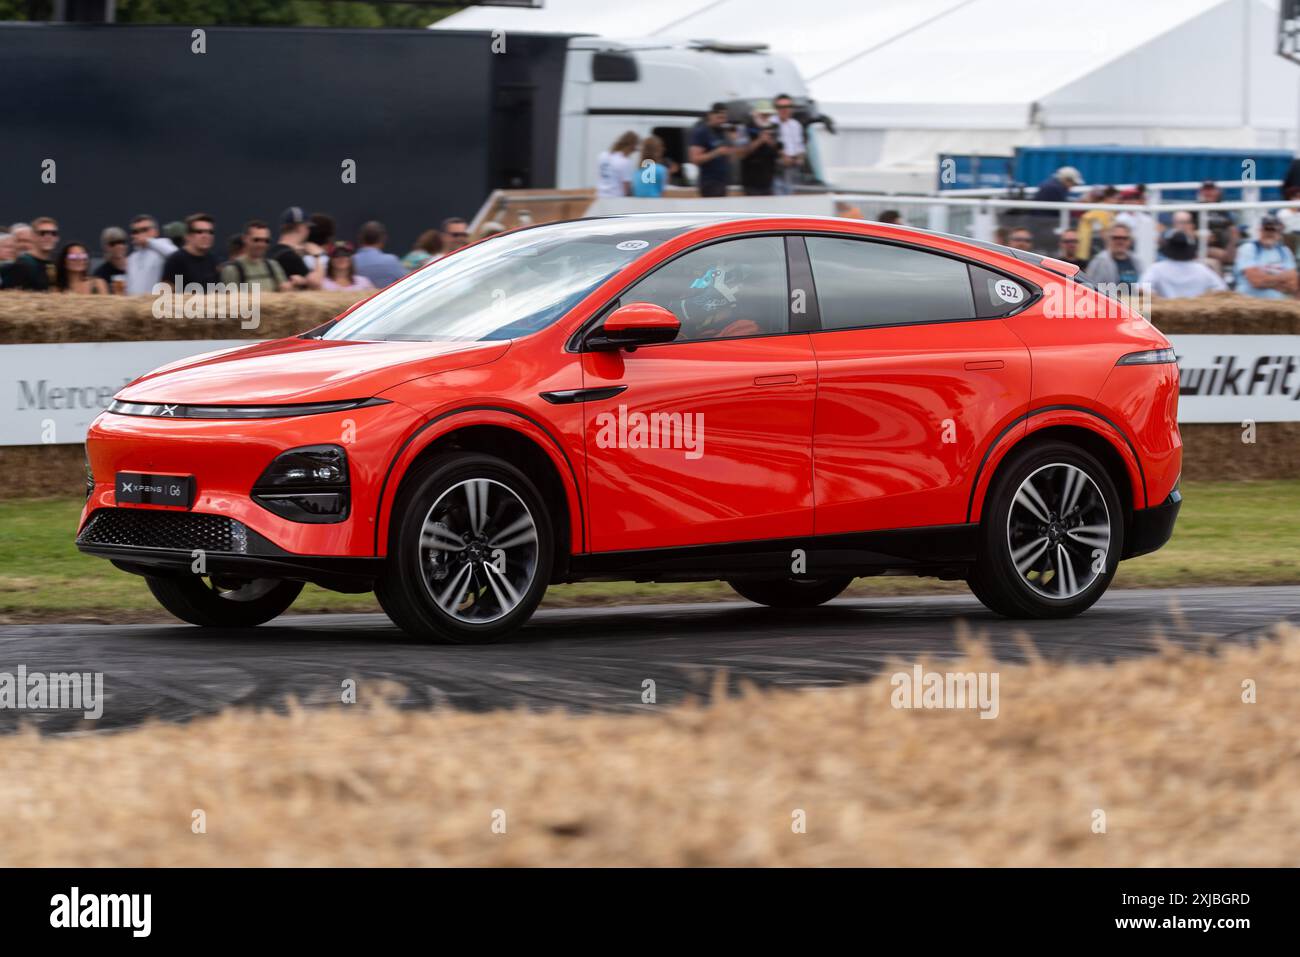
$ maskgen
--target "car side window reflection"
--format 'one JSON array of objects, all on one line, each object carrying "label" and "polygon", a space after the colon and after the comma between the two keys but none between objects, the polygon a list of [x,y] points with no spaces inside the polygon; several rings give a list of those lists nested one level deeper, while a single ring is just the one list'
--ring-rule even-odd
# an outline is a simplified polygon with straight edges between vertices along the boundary
[{"label": "car side window reflection", "polygon": [[963,261],[903,246],[853,239],[807,236],[806,243],[817,291],[822,330],[828,330],[967,319],[976,317],[969,274]]},{"label": "car side window reflection", "polygon": [[680,320],[681,329],[675,342],[768,335],[788,332],[788,296],[784,242],[780,236],[764,236],[718,242],[684,254],[641,280],[619,298],[622,303],[649,302],[668,308]]}]

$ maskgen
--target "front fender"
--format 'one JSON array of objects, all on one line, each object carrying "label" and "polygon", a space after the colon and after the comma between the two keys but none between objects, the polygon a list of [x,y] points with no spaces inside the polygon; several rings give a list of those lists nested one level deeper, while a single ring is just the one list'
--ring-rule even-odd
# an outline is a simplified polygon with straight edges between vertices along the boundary
[{"label": "front fender", "polygon": [[527,410],[486,401],[443,410],[430,416],[413,429],[399,447],[391,462],[380,489],[375,522],[374,554],[378,557],[386,556],[392,507],[403,478],[413,463],[433,444],[452,433],[467,427],[488,425],[509,429],[526,437],[549,457],[559,477],[567,500],[570,523],[569,540],[575,544],[574,553],[586,552],[584,513],[577,469],[583,464],[563,445],[563,438]]}]

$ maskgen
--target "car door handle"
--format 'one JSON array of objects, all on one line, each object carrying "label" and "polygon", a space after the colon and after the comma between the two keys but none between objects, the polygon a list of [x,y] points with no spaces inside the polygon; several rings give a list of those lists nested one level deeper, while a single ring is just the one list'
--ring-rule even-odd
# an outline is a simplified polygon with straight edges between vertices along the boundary
[{"label": "car door handle", "polygon": [[964,366],[966,370],[992,370],[1004,368],[1005,363],[1001,360],[985,360],[981,361],[967,361]]},{"label": "car door handle", "polygon": [[767,386],[789,384],[795,384],[798,380],[797,374],[791,373],[786,373],[784,374],[777,374],[754,377],[753,382],[755,386]]}]

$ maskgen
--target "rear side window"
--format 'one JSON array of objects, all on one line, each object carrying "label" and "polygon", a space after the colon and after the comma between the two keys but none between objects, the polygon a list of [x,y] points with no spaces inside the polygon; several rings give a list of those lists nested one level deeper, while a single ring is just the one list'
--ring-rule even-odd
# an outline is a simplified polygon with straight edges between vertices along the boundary
[{"label": "rear side window", "polygon": [[1029,301],[1033,294],[1026,286],[999,273],[971,264],[970,269],[971,282],[974,292],[978,318],[994,318],[1008,315],[1016,311]]},{"label": "rear side window", "polygon": [[965,262],[903,246],[842,238],[807,236],[806,243],[815,282],[822,330],[828,330],[976,318],[972,287]]}]

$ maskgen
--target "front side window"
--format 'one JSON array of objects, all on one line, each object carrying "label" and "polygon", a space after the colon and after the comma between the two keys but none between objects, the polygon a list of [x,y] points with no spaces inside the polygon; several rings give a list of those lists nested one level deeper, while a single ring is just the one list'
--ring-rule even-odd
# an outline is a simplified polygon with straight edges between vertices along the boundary
[{"label": "front side window", "polygon": [[662,306],[674,313],[682,324],[676,342],[779,334],[788,331],[788,297],[784,243],[781,237],[763,236],[717,242],[686,253],[647,276],[620,297],[620,303],[649,302]]},{"label": "front side window", "polygon": [[967,266],[963,261],[902,246],[860,240],[808,235],[806,243],[816,287],[822,330],[830,330],[975,318],[976,314]]},{"label": "front side window", "polygon": [[611,219],[545,225],[495,237],[433,263],[390,286],[320,333],[324,340],[403,341],[479,341],[517,338],[536,332],[562,317],[600,284],[645,252],[687,227],[666,218],[647,228],[631,229],[627,223]]}]

